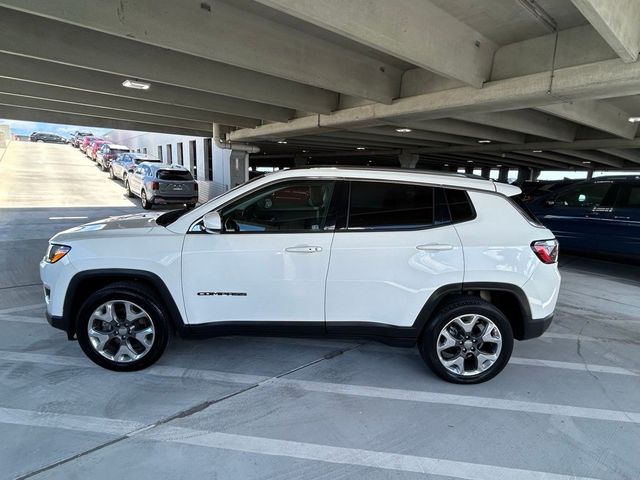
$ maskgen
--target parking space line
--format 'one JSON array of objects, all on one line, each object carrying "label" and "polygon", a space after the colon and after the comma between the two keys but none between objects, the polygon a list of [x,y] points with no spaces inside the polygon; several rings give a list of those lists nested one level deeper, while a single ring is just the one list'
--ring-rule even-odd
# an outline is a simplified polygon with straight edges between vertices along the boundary
[{"label": "parking space line", "polygon": [[49,326],[44,316],[40,317],[26,316],[14,315],[0,314],[0,321],[16,322],[23,323],[40,324]]},{"label": "parking space line", "polygon": [[[127,373],[113,373],[113,375],[152,375],[164,377],[197,379],[209,381],[214,381],[252,385],[260,383],[271,377],[237,373],[194,369],[159,365],[155,365],[139,372]],[[0,360],[16,362],[39,363],[62,366],[69,366],[83,368],[98,368],[86,358],[35,353],[25,352],[19,352],[0,350]]]},{"label": "parking space line", "polygon": [[[640,370],[627,369],[622,367],[601,365],[585,363],[579,363],[541,359],[537,359],[512,356],[509,361],[509,364],[527,366],[543,367],[595,373],[601,373],[632,376],[640,376]],[[395,347],[396,348],[374,345],[367,345],[366,349],[362,349],[363,352],[370,351],[384,353],[390,353],[402,355],[417,356],[419,355],[415,349],[410,349]]]},{"label": "parking space line", "polygon": [[35,304],[22,306],[11,307],[11,308],[0,309],[0,314],[6,314],[20,312],[24,311],[33,310],[37,308],[41,308],[44,309],[45,305],[44,303],[37,303],[39,304]]},{"label": "parking space line", "polygon": [[361,466],[386,470],[412,472],[429,475],[438,475],[469,480],[493,480],[497,478],[507,478],[511,480],[598,480],[594,478],[466,462],[436,458],[302,442],[175,427],[167,425],[154,426],[126,420],[48,412],[38,412],[0,407],[0,423],[108,434],[126,438],[175,443],[240,452],[324,462],[335,464]]},{"label": "parking space line", "polygon": [[518,357],[512,357],[509,362],[511,364],[530,366],[555,368],[596,373],[602,373],[622,375],[633,376],[640,376],[640,372],[620,367],[589,364],[547,360]]},{"label": "parking space line", "polygon": [[341,384],[289,379],[274,379],[264,383],[297,388],[306,391],[375,398],[457,406],[479,408],[562,416],[598,420],[640,424],[640,412],[632,412],[566,405],[523,401],[467,395],[448,394],[432,392],[346,384]]},{"label": "parking space line", "polygon": [[38,412],[26,410],[0,407],[0,423],[7,424],[55,428],[71,430],[110,434],[115,435],[121,435],[138,430],[144,426],[143,424],[138,422],[118,419],[77,415],[49,412]]},{"label": "parking space line", "polygon": [[236,434],[203,431],[168,426],[145,431],[135,437],[151,440],[192,445],[196,446],[273,456],[324,462],[334,464],[361,466],[385,470],[419,473],[425,475],[436,475],[471,480],[494,480],[498,478],[513,480],[594,480],[593,477],[584,477],[482,464],[403,454],[326,445]]}]

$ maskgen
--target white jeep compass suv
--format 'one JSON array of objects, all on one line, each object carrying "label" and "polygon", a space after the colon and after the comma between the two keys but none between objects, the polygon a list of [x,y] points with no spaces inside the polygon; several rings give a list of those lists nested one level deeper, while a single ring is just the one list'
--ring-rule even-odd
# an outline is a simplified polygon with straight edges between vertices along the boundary
[{"label": "white jeep compass suv", "polygon": [[477,383],[490,379],[506,367],[514,341],[540,336],[551,323],[560,284],[557,262],[558,245],[552,233],[509,197],[521,192],[515,187],[472,176],[414,171],[346,168],[312,168],[283,171],[261,177],[234,189],[193,210],[114,217],[67,230],[54,236],[41,266],[49,322],[77,340],[90,360],[112,370],[127,371],[145,368],[160,358],[172,330],[184,336],[257,334],[291,336],[365,337],[398,346],[418,346],[425,363],[441,378],[455,383]]}]

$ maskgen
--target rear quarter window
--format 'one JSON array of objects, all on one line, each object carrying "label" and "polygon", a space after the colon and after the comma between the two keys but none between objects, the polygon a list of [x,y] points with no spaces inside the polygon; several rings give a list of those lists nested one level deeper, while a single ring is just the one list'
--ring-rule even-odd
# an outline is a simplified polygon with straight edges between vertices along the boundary
[{"label": "rear quarter window", "polygon": [[473,205],[466,191],[455,189],[445,189],[445,193],[450,213],[452,223],[458,223],[474,219],[476,215]]}]

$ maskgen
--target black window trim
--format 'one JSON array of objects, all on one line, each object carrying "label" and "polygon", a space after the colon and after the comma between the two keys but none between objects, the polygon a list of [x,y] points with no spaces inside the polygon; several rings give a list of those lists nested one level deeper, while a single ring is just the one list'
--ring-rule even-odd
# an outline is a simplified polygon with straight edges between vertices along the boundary
[{"label": "black window trim", "polygon": [[[462,190],[466,194],[473,211],[474,217],[463,221],[443,223],[422,228],[417,228],[412,230],[425,230],[473,221],[477,218],[477,213],[474,205],[469,195],[469,192],[475,192],[483,194],[495,195],[500,197],[509,199],[510,197],[494,190],[489,190],[472,187],[406,180],[371,178],[357,178],[340,175],[333,176],[317,175],[310,175],[303,177],[280,178],[264,184],[247,192],[240,196],[231,199],[204,213],[197,219],[193,221],[187,229],[186,234],[209,234],[200,230],[195,230],[195,227],[201,224],[205,215],[214,211],[219,211],[223,209],[231,203],[241,199],[252,194],[258,189],[290,181],[319,180],[334,181],[338,186],[338,182],[344,182],[361,181],[383,183],[392,183],[406,185],[429,186],[435,188]],[[362,232],[365,230],[340,230],[336,229],[331,231],[320,230],[316,232],[310,231],[298,232],[301,233],[329,233]],[[263,175],[224,192],[224,194],[241,187],[251,182],[265,178]],[[407,231],[412,231],[407,229],[394,230],[388,229],[384,229],[380,232]],[[291,232],[274,232],[243,232],[246,233],[267,233],[271,234],[286,233],[293,233]]]}]

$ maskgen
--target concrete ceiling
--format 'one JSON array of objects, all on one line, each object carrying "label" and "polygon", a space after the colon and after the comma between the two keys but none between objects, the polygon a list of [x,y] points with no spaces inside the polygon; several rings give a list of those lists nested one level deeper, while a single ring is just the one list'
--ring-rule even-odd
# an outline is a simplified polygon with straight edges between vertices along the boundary
[{"label": "concrete ceiling", "polygon": [[[265,159],[353,156],[365,162],[386,161],[402,152],[417,155],[426,164],[460,164],[530,166],[545,168],[640,169],[640,144],[636,126],[627,117],[640,115],[640,66],[636,60],[640,49],[639,0],[395,0],[232,0],[173,2],[166,0],[0,0],[0,117],[93,125],[210,136],[213,122],[233,127],[227,138],[230,142],[256,143],[266,150]],[[128,78],[146,81],[152,85],[147,91],[123,88],[122,82]],[[412,132],[396,132],[403,126]]]}]

